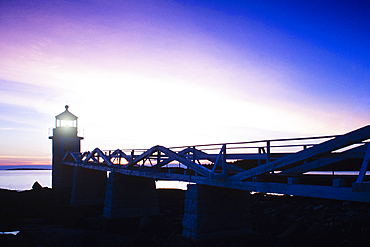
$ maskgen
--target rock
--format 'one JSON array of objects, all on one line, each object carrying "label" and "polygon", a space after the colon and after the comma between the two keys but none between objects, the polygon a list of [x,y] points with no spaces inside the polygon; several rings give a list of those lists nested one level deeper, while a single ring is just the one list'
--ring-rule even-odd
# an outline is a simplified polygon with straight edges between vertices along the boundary
[{"label": "rock", "polygon": [[[181,246],[185,247],[208,246],[256,246],[357,246],[370,241],[370,212],[368,203],[347,202],[299,197],[285,197],[259,194],[251,195],[251,211],[253,234],[239,238],[234,238],[197,243],[182,236],[185,195],[185,191],[167,190],[158,190],[158,196],[160,208],[162,215],[156,216],[121,219],[107,219],[102,215],[103,205],[95,207],[89,206],[69,207],[69,194],[61,194],[43,187],[36,181],[32,190],[23,192],[0,190],[0,231],[21,230],[16,236],[0,235],[0,246],[92,246],[169,246]],[[36,192],[42,187],[42,193]]]},{"label": "rock", "polygon": [[44,188],[37,182],[39,181],[35,181],[35,182],[32,187],[33,190],[36,191],[40,191]]},{"label": "rock", "polygon": [[321,220],[325,218],[326,217],[326,213],[324,212],[319,213],[316,217],[316,218],[320,220]]},{"label": "rock", "polygon": [[305,219],[301,217],[302,218],[297,219],[294,223],[281,234],[278,237],[281,239],[283,239],[290,236],[290,235],[298,233],[303,233],[305,232],[307,227],[307,223]]},{"label": "rock", "polygon": [[350,206],[351,204],[351,202],[343,202],[343,206]]},{"label": "rock", "polygon": [[353,211],[355,210],[351,210],[345,214],[347,215],[345,216],[352,217],[354,216],[357,215],[357,212]]},{"label": "rock", "polygon": [[275,247],[292,247],[292,245],[289,239],[285,237],[283,238],[277,243]]},{"label": "rock", "polygon": [[139,225],[139,229],[141,230],[145,230],[150,228],[153,224],[153,222],[148,216],[145,216],[141,217]]},{"label": "rock", "polygon": [[22,239],[14,235],[10,234],[0,234],[0,240],[1,246],[24,246],[23,243]]}]

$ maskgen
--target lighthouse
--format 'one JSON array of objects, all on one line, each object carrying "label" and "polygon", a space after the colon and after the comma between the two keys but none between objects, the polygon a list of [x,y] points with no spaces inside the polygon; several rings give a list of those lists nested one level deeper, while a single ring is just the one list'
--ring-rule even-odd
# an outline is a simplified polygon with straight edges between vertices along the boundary
[{"label": "lighthouse", "polygon": [[74,152],[80,152],[80,144],[83,137],[79,137],[77,128],[78,126],[77,120],[77,116],[68,111],[69,107],[67,104],[65,107],[65,111],[55,117],[55,127],[53,130],[53,136],[49,136],[49,139],[52,139],[52,186],[53,190],[71,190],[73,185],[74,167],[61,164],[64,157],[67,151]]}]

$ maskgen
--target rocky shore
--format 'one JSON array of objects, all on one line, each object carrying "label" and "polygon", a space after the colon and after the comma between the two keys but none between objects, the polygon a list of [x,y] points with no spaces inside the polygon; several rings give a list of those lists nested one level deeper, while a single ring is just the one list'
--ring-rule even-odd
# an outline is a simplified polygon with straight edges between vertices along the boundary
[{"label": "rocky shore", "polygon": [[5,190],[0,190],[0,233],[4,232],[19,231],[17,235],[7,234],[0,234],[0,246],[105,246],[231,246],[363,246],[370,242],[370,204],[298,197],[270,195],[258,193],[251,195],[251,210],[253,229],[253,234],[231,239],[221,239],[198,242],[194,242],[181,236],[182,232],[182,220],[184,207],[185,191],[168,189],[158,190],[159,205],[161,214],[157,216],[133,218],[118,220],[108,220],[102,216],[103,205],[72,207],[68,205],[68,195],[58,194],[48,188],[42,188],[36,182],[32,190],[20,192]]}]

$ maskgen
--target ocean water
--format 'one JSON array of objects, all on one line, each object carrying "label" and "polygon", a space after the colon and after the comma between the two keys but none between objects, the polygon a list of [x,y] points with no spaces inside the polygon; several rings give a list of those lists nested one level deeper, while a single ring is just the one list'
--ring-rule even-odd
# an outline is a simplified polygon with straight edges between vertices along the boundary
[{"label": "ocean water", "polygon": [[47,187],[51,188],[51,170],[0,170],[0,188],[4,189],[15,190],[19,191],[28,190],[32,189],[32,185],[37,181],[43,187]]},{"label": "ocean water", "polygon": [[[21,191],[33,189],[31,188],[36,180],[42,187],[47,187],[51,188],[51,181],[52,177],[51,174],[51,170],[0,170],[0,188],[5,189]],[[156,188],[166,189],[169,188],[173,188],[185,190],[187,189],[187,182],[173,181],[156,181]]]}]

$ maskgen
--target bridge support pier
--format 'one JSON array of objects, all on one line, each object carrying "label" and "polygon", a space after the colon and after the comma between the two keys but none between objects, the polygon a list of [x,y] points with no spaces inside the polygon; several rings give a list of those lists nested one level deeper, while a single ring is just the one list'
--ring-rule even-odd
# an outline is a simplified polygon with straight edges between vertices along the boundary
[{"label": "bridge support pier", "polygon": [[104,203],[106,184],[107,184],[107,172],[79,167],[75,167],[74,174],[73,185],[71,197],[71,206],[90,205],[98,205]]},{"label": "bridge support pier", "polygon": [[111,219],[144,216],[155,215],[159,214],[158,199],[154,179],[152,178],[138,177],[120,174],[121,173],[112,172],[109,177],[107,186],[106,195],[104,206],[104,211],[103,215],[107,218]]},{"label": "bridge support pier", "polygon": [[252,233],[251,223],[250,206],[250,194],[246,191],[201,185],[188,185],[188,189],[186,193],[184,218],[183,219],[183,236],[195,240],[201,240],[228,237],[234,237]]}]

